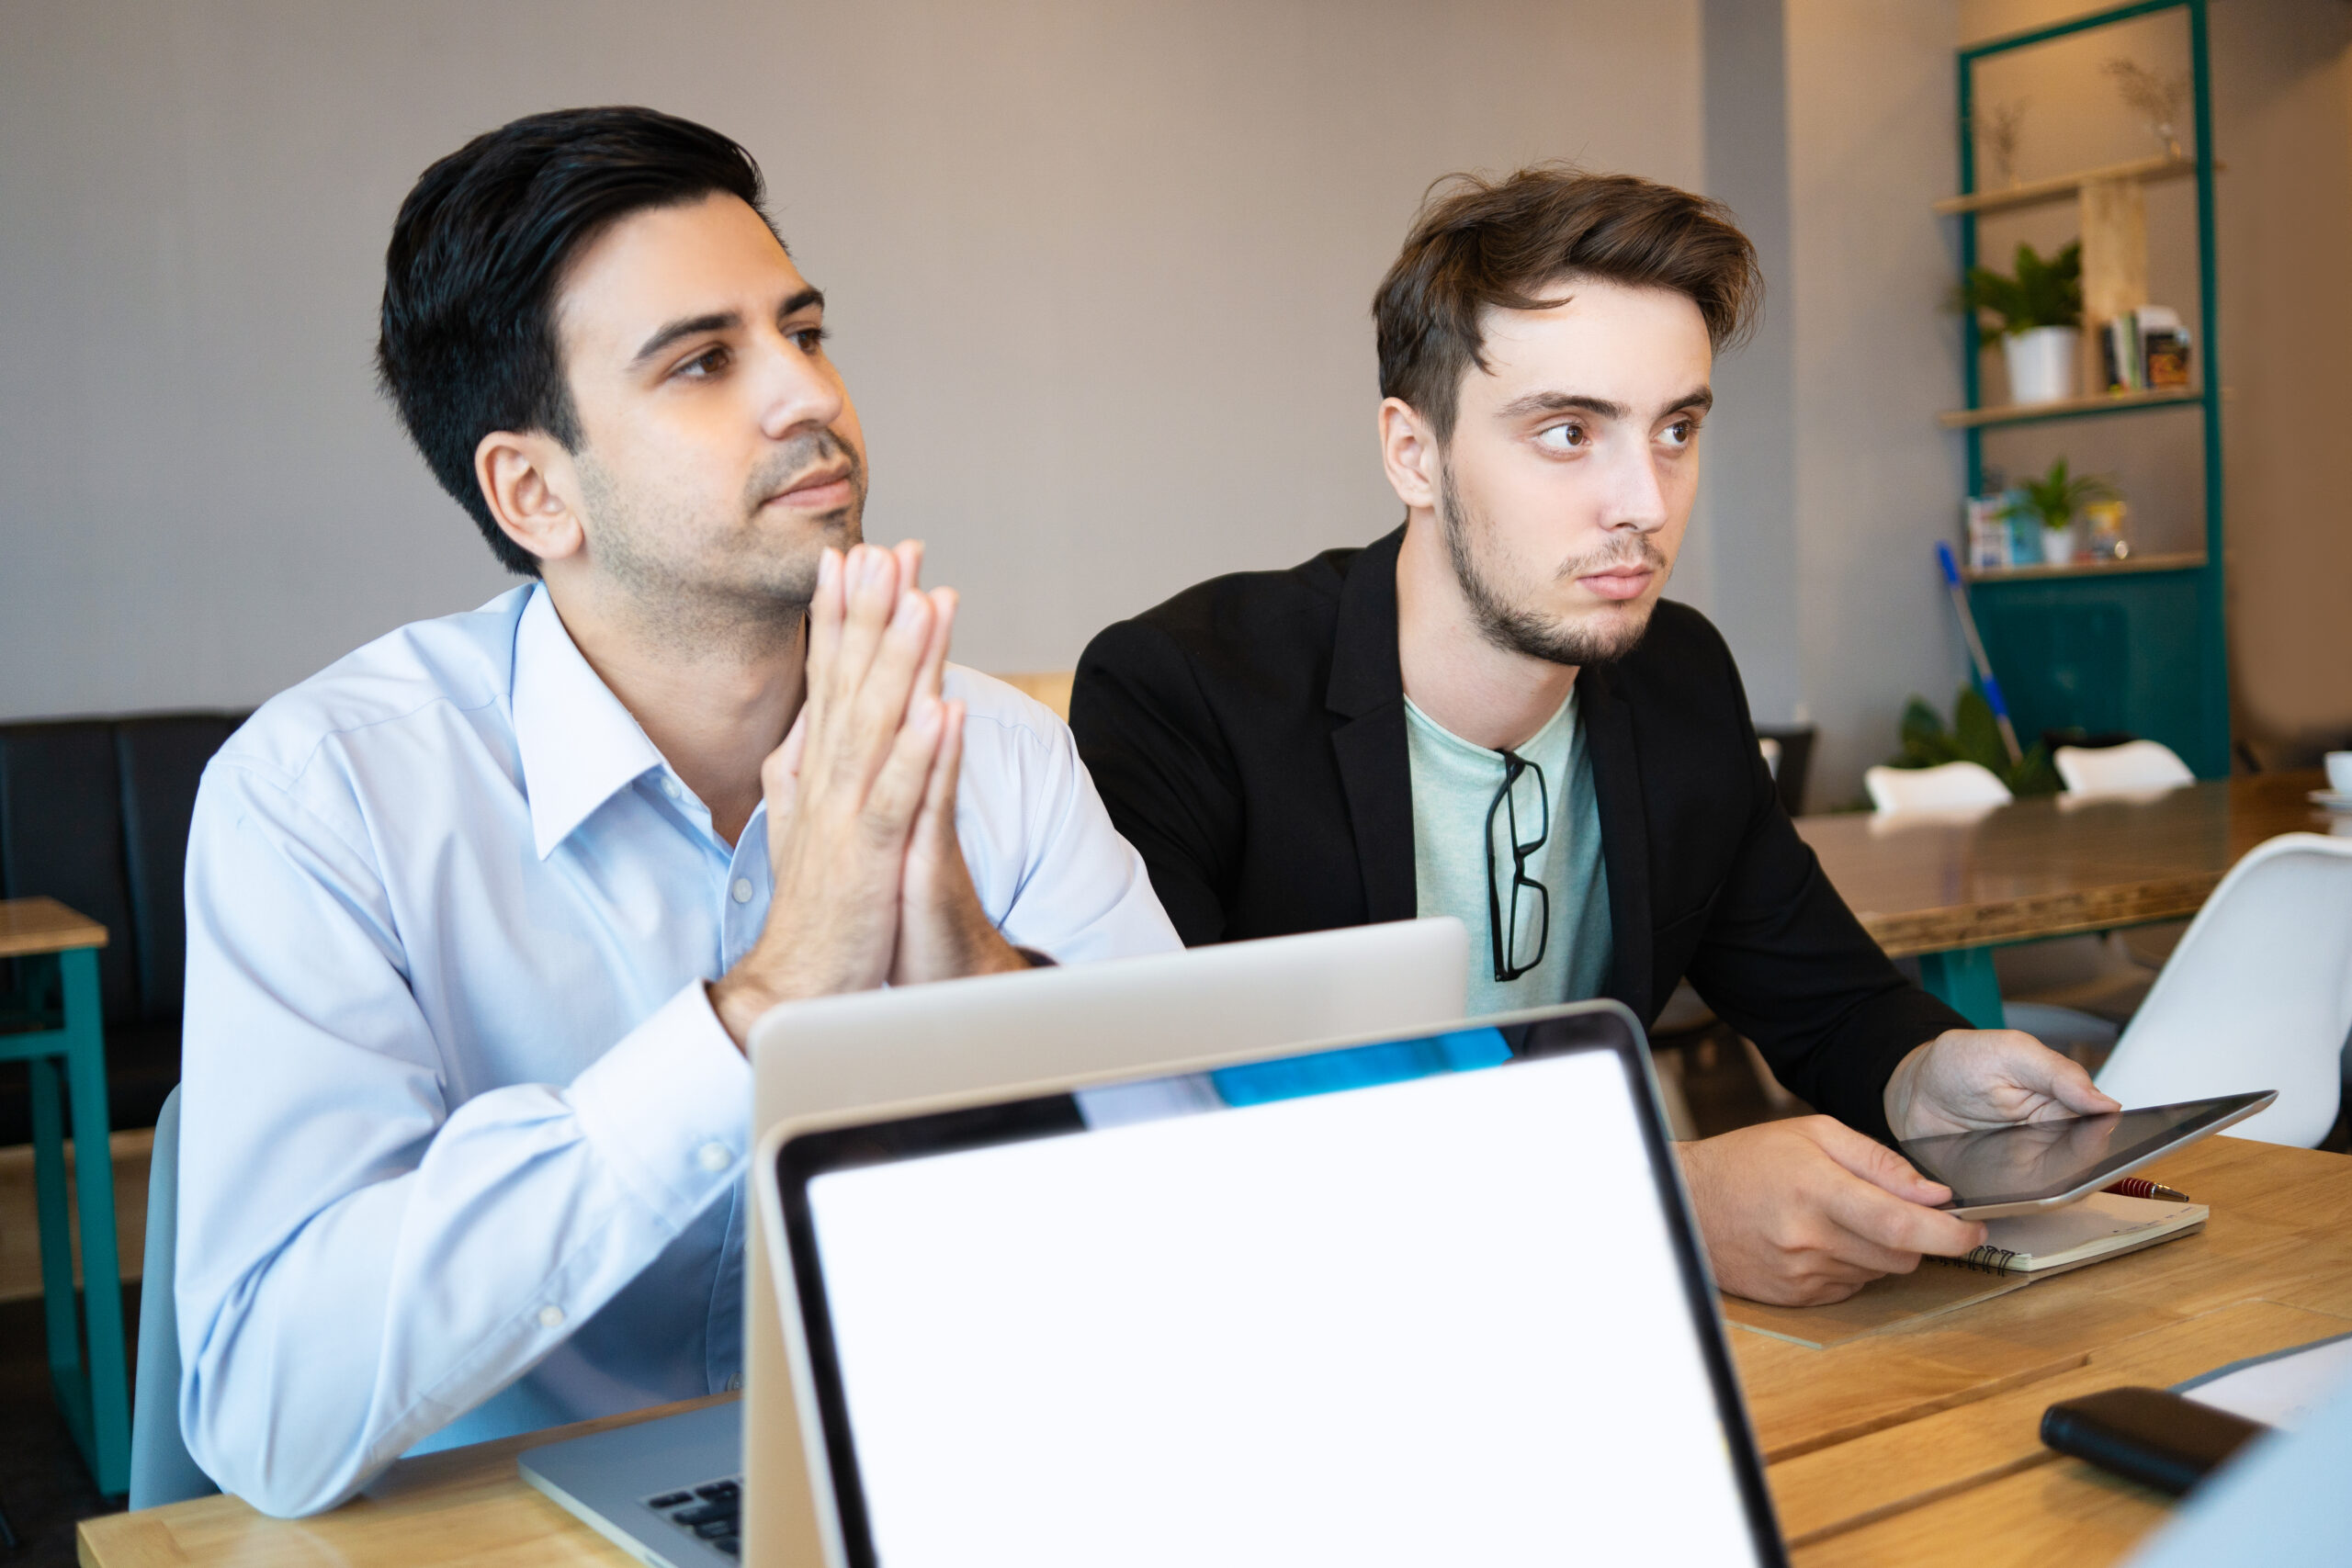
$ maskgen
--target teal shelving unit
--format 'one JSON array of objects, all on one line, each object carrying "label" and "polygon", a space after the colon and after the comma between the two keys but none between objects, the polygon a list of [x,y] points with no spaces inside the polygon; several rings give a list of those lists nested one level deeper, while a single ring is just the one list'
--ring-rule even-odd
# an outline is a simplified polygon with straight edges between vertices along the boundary
[{"label": "teal shelving unit", "polygon": [[[1973,128],[1975,67],[1989,59],[2156,13],[2183,10],[2189,32],[2194,120],[2194,157],[2151,159],[2128,168],[2143,181],[2193,177],[2196,186],[2199,293],[2197,387],[2188,391],[2078,399],[2063,404],[1987,409],[1982,403],[1979,327],[1973,311],[1962,313],[1965,408],[1944,418],[1963,432],[1969,494],[1985,490],[1984,436],[1987,430],[2062,421],[2123,418],[2193,407],[2200,413],[2203,476],[2203,548],[2126,562],[1973,575],[1969,586],[1972,608],[2020,735],[2030,741],[2043,729],[2076,726],[2094,731],[2124,730],[2170,745],[2201,778],[2227,776],[2231,752],[2224,616],[2223,489],[2214,238],[2214,161],[2206,0],[2142,0],[1969,47],[1957,53],[1960,197],[1939,207],[1957,216],[1962,274],[1978,262],[1978,220],[1985,212],[2070,199],[2084,176],[2044,181],[2015,190],[1978,193]],[[2086,176],[2121,175],[2120,168],[2086,171]]]}]

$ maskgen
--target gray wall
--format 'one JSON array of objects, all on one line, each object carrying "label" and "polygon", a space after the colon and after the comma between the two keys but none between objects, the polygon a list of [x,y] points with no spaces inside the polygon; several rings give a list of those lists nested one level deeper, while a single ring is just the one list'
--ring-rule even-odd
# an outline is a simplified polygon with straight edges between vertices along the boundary
[{"label": "gray wall", "polygon": [[[456,505],[436,492],[371,389],[368,362],[384,236],[400,196],[429,160],[514,114],[571,102],[650,101],[722,126],[762,157],[797,254],[834,299],[838,349],[875,446],[874,534],[932,539],[937,577],[967,590],[958,656],[987,669],[1067,668],[1094,628],[1215,571],[1283,564],[1390,527],[1398,510],[1377,473],[1368,297],[1427,181],[1442,172],[1564,155],[1707,189],[1728,199],[1759,243],[1771,291],[1756,344],[1724,365],[1698,517],[1674,593],[1715,616],[1739,655],[1759,719],[1819,722],[1815,804],[1851,799],[1913,691],[1947,702],[1965,670],[1928,551],[1956,530],[1960,446],[1931,418],[1959,399],[1949,229],[1926,205],[1952,184],[1951,51],[1958,40],[2082,8],[2065,0],[1474,0],[1436,14],[1401,0],[999,5],[896,0],[849,7],[684,0],[663,8],[540,0],[327,8],[287,0],[23,0],[0,15],[0,716],[255,701],[399,622],[476,604],[505,582]],[[2221,0],[2214,6],[2231,474],[2233,657],[2242,723],[2282,756],[2352,733],[2352,667],[2334,640],[2352,590],[2345,424],[2352,299],[2333,285],[2352,231],[2352,17],[2340,0]]]},{"label": "gray wall", "polygon": [[820,6],[729,1],[319,6],[289,0],[26,0],[0,10],[0,716],[254,702],[401,621],[478,604],[504,582],[464,515],[435,491],[370,389],[368,361],[384,237],[401,195],[428,161],[516,113],[576,102],[645,101],[718,125],[755,152],[801,265],[834,300],[835,345],[873,442],[873,535],[930,538],[936,579],[966,590],[958,657],[987,669],[1067,668],[1094,628],[1214,571],[1278,565],[1385,531],[1399,513],[1377,470],[1368,298],[1427,182],[1447,170],[1564,155],[1691,186],[1702,181],[1698,0],[1469,0],[1436,12],[1404,0],[1268,5],[1216,0],[967,6],[935,0]]},{"label": "gray wall", "polygon": [[2339,0],[2225,0],[2212,11],[2217,152],[2229,164],[2217,187],[2230,639],[2234,730],[2269,766],[2305,765],[2324,749],[2352,746],[2352,291],[2346,288],[2346,259],[2352,254],[2352,8]]},{"label": "gray wall", "polygon": [[1757,722],[1775,725],[1806,716],[1798,631],[1794,319],[1786,25],[1779,0],[1705,0],[1702,21],[1705,190],[1731,208],[1757,251],[1767,290],[1762,310],[1747,344],[1718,362],[1713,378],[1717,404],[1708,422],[1700,502],[1675,587],[1677,595],[1707,606],[1739,660]]},{"label": "gray wall", "polygon": [[1957,536],[1964,473],[1961,446],[1932,417],[1961,400],[1957,331],[1941,308],[1954,265],[1953,237],[1928,203],[1955,187],[1952,68],[1957,0],[1788,0],[1796,540],[1795,588],[1804,693],[1822,732],[1811,799],[1817,808],[1859,797],[1860,770],[1895,751],[1900,708],[1908,694],[1925,694],[1947,711],[1966,663],[1932,556],[1934,541]]}]

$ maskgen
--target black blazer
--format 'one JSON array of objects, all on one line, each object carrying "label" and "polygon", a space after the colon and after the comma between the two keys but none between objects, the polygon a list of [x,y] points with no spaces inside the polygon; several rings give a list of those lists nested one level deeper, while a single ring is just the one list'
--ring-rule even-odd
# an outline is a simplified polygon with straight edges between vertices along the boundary
[{"label": "black blazer", "polygon": [[[1097,636],[1080,660],[1071,704],[1071,728],[1115,825],[1144,857],[1161,902],[1189,945],[1412,918],[1417,913],[1412,818],[1395,587],[1402,529],[1364,548],[1330,550],[1293,570],[1216,578]],[[1904,979],[1852,916],[1783,812],[1761,757],[1734,660],[1717,631],[1693,609],[1661,602],[1638,649],[1615,665],[1584,669],[1577,683],[1601,826],[1613,951],[1606,991],[1650,1023],[1685,975],[1715,1012],[1759,1045],[1783,1084],[1815,1106],[1884,1139],[1883,1088],[1905,1053],[1966,1020]]]}]

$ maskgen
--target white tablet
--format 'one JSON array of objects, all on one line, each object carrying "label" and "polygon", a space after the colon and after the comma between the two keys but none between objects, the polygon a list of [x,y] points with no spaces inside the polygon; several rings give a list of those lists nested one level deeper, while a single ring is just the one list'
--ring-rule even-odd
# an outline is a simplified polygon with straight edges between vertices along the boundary
[{"label": "white tablet", "polygon": [[2267,1090],[2065,1120],[2023,1123],[1990,1130],[1901,1140],[1896,1146],[1917,1169],[1954,1192],[1945,1208],[1962,1218],[1990,1218],[2058,1207],[2082,1199],[2145,1165],[2257,1113],[2276,1100],[2278,1091]]}]

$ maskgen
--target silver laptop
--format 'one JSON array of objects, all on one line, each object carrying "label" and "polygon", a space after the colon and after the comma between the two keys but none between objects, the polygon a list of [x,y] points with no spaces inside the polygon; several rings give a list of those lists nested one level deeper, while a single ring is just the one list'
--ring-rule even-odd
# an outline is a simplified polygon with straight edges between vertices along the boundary
[{"label": "silver laptop", "polygon": [[1207,1074],[1214,1096],[1164,1100],[1161,1113],[1098,1127],[1070,1092],[957,1096],[873,1112],[793,1118],[764,1138],[752,1172],[797,1385],[824,1562],[841,1568],[1085,1564],[1781,1563],[1785,1556],[1633,1014],[1604,1001],[1531,1012],[1299,1057],[1234,1059]]},{"label": "silver laptop", "polygon": [[[1435,1023],[1464,1010],[1467,941],[1460,923],[1441,918],[1238,943],[1153,956],[828,998],[777,1009],[753,1032],[755,1135],[789,1115],[820,1114],[944,1096],[1165,1075],[1190,1060]],[[773,1568],[822,1562],[801,1446],[795,1393],[776,1320],[764,1239],[755,1227],[747,1246],[746,1398],[523,1453],[522,1477],[640,1562],[680,1568],[747,1561]],[[1178,1076],[1087,1093],[1093,1113],[1104,1122],[1150,1114],[1202,1092],[1201,1080]]]},{"label": "silver laptop", "polygon": [[742,1413],[739,1402],[727,1401],[679,1415],[526,1451],[517,1460],[522,1478],[640,1562],[660,1568],[732,1564],[741,1559],[741,1440]]}]

